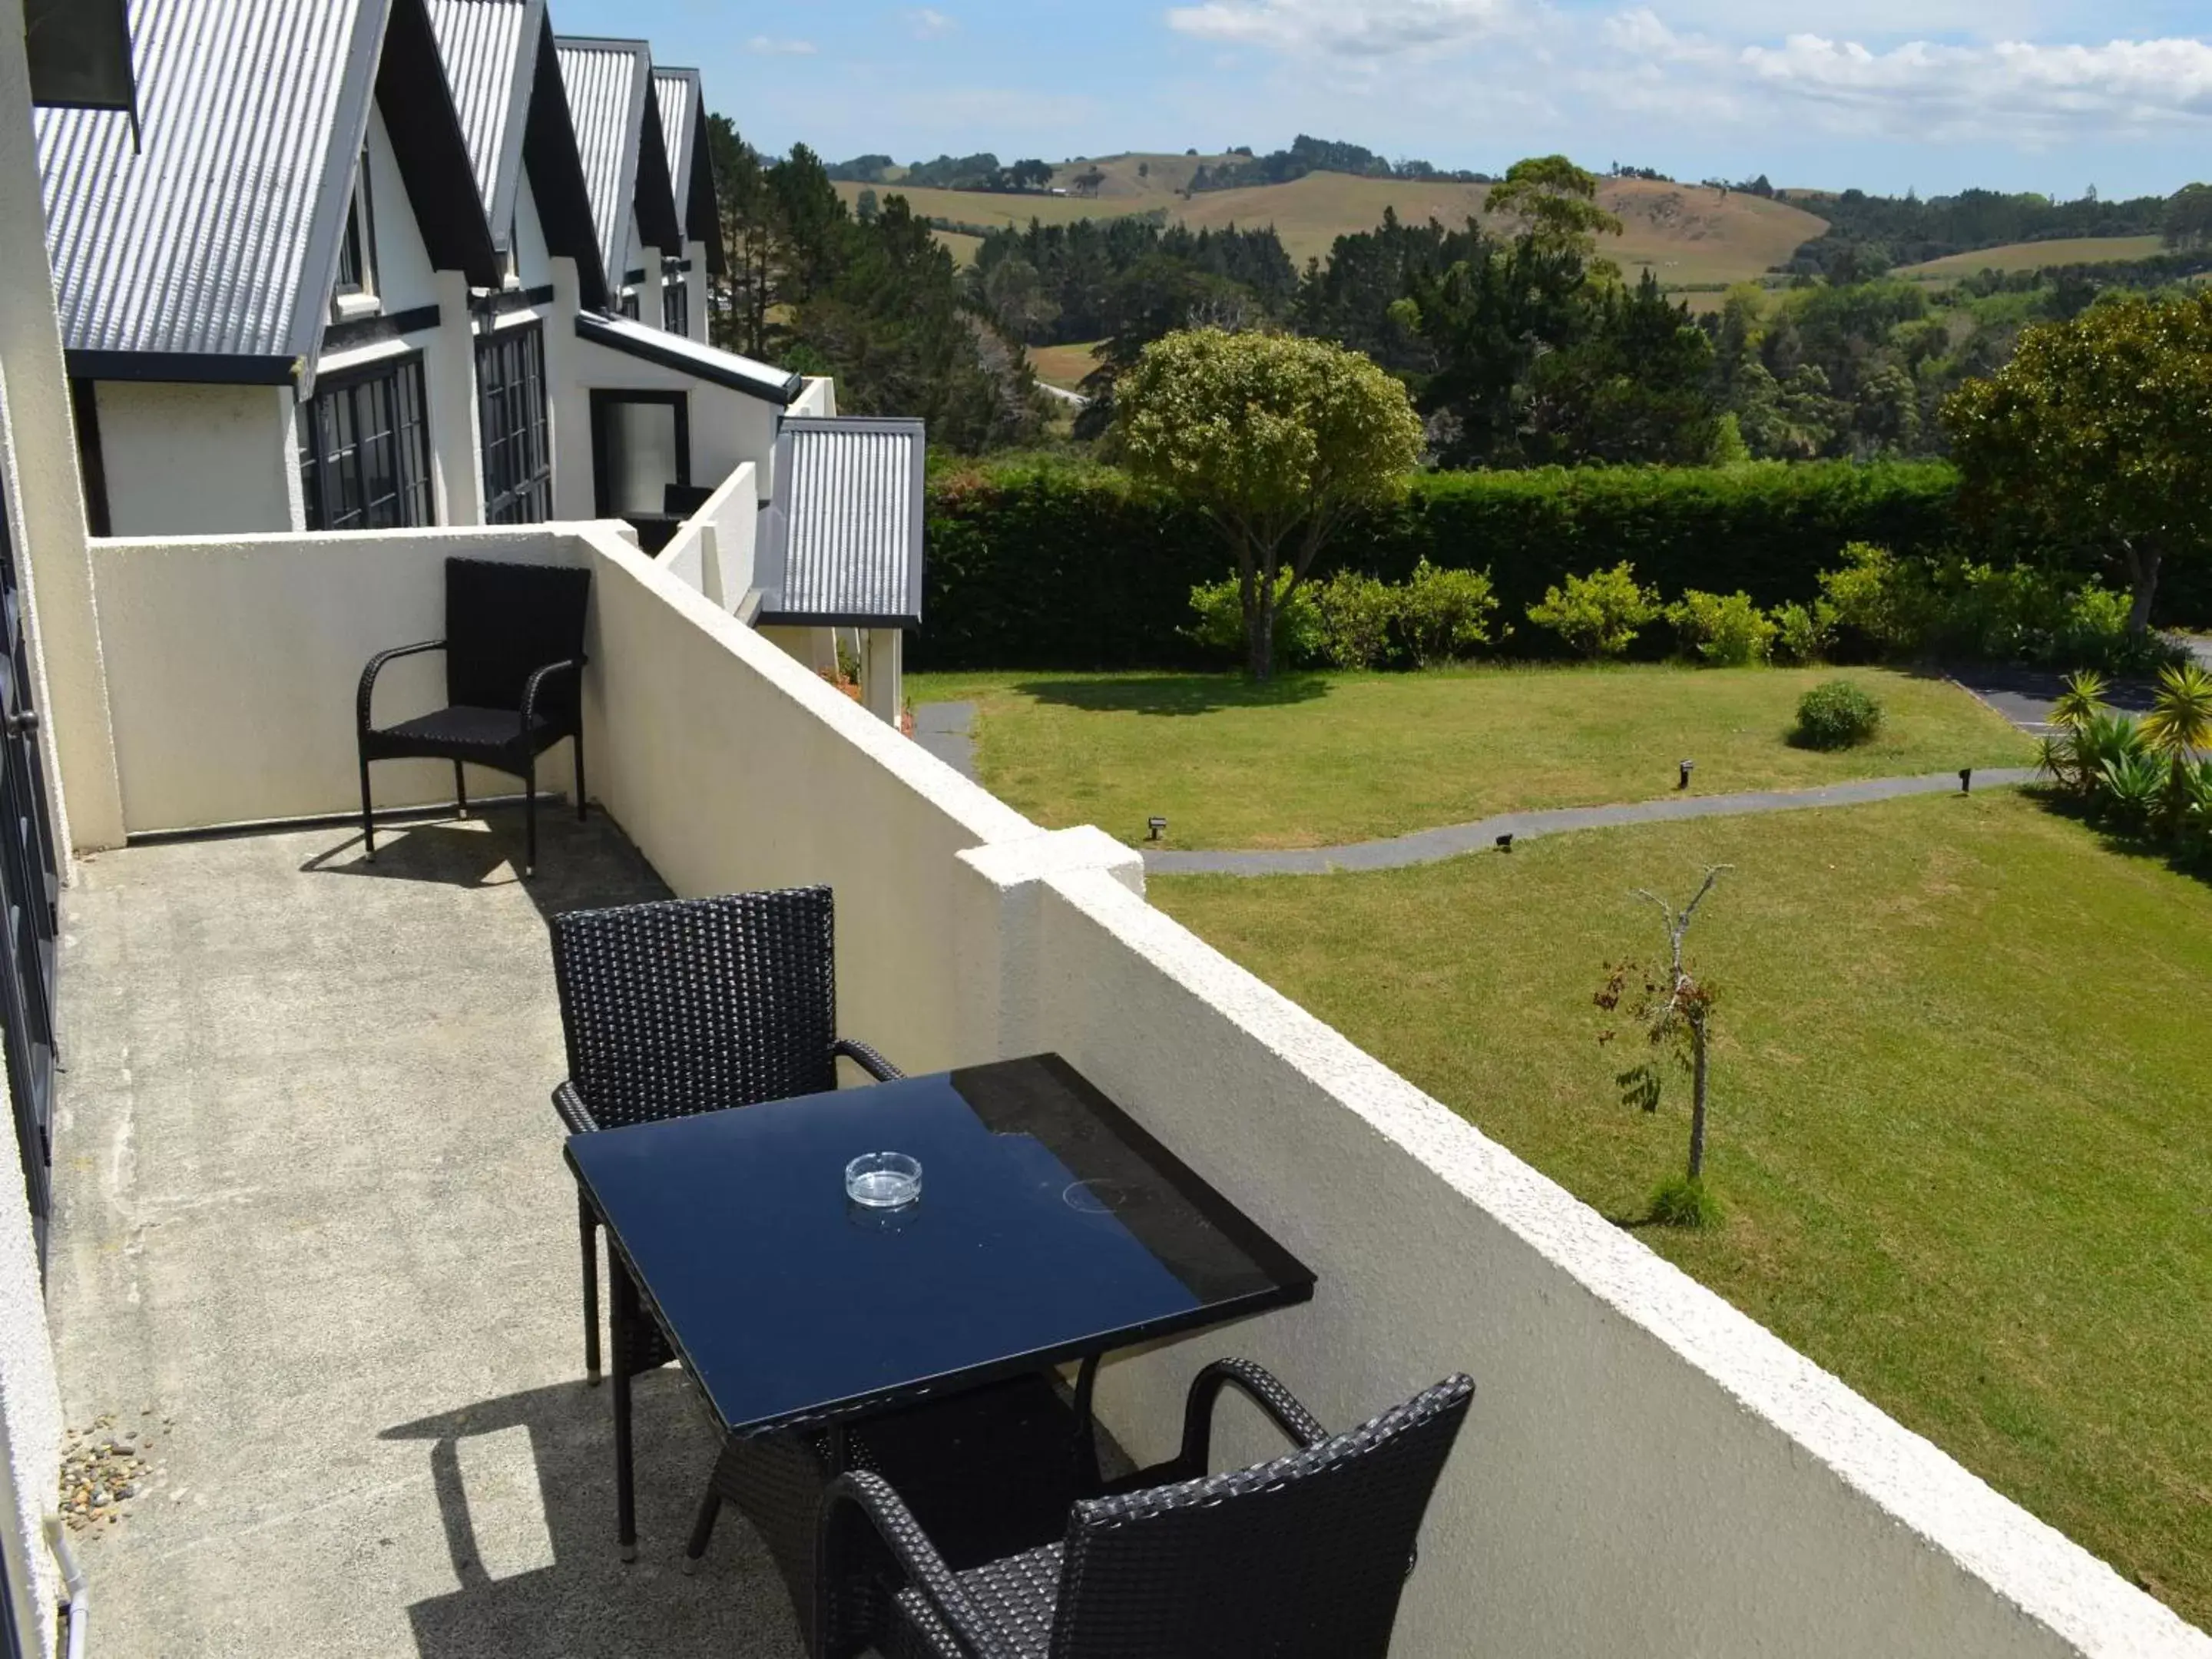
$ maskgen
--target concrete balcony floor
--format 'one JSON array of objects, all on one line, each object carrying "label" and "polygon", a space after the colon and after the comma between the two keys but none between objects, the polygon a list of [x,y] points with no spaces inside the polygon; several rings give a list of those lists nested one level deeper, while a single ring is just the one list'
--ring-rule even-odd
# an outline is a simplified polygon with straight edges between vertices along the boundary
[{"label": "concrete balcony floor", "polygon": [[145,846],[89,860],[65,901],[61,1029],[68,1071],[60,1092],[50,1293],[68,1421],[153,1435],[155,1476],[110,1523],[72,1534],[91,1583],[93,1652],[152,1656],[650,1656],[784,1658],[801,1651],[781,1580],[744,1521],[726,1512],[699,1575],[680,1574],[683,1545],[715,1449],[704,1413],[672,1369],[639,1383],[640,1559],[617,1559],[608,1391],[583,1386],[575,1202],[547,1094],[564,1069],[544,915],[665,895],[652,871],[609,823],[580,825],[557,805],[543,817],[540,876],[526,888],[506,860],[520,847],[518,814],[393,828],[371,866],[354,831],[332,828]]}]

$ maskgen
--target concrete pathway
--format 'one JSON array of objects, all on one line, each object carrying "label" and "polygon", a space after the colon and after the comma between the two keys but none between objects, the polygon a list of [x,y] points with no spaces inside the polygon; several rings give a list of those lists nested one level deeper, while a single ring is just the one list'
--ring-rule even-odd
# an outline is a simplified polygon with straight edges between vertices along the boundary
[{"label": "concrete pathway", "polygon": [[947,702],[921,704],[915,708],[915,739],[927,750],[971,781],[980,781],[975,764],[973,727],[978,708],[972,702]]},{"label": "concrete pathway", "polygon": [[[1512,813],[1380,841],[1308,849],[1216,851],[1141,848],[1147,875],[1215,874],[1252,876],[1381,870],[1429,863],[1493,847],[1501,835],[1524,840],[1570,831],[1711,817],[1783,811],[1850,805],[1959,790],[1959,775],[1954,773],[1856,781],[1802,790],[1757,792],[1712,796],[1676,795],[1642,803]],[[2018,786],[2037,776],[2033,768],[1976,770],[1975,787]]]},{"label": "concrete pathway", "polygon": [[[1959,669],[1950,675],[1954,683],[2031,737],[2043,737],[2053,730],[2048,720],[2053,704],[2063,690],[2064,675],[2051,671],[1989,666]],[[2137,715],[2147,712],[2153,707],[2154,688],[2146,682],[2122,681],[2110,686],[2104,699],[2111,708]],[[2212,665],[2212,642],[2190,642]]]}]

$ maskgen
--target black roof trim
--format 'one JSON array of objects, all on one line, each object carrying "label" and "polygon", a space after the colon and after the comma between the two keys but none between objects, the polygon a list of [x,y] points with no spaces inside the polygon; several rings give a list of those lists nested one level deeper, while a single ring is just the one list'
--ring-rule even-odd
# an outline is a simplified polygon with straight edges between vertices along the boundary
[{"label": "black roof trim", "polygon": [[654,77],[648,58],[644,80],[645,90],[641,137],[635,190],[635,206],[641,243],[666,252],[681,252],[685,236],[674,196],[672,171],[664,139]]},{"label": "black roof trim", "polygon": [[434,269],[463,270],[472,286],[495,287],[503,280],[504,268],[476,181],[459,117],[423,0],[394,0],[385,34],[374,92],[412,210]]},{"label": "black roof trim", "polygon": [[98,381],[137,381],[279,386],[296,384],[297,358],[222,354],[71,349],[65,354],[68,375],[72,378]]},{"label": "black roof trim", "polygon": [[771,368],[717,348],[635,321],[580,312],[574,324],[580,338],[787,409],[805,391],[805,376]]},{"label": "black roof trim", "polygon": [[320,346],[324,355],[436,329],[441,322],[441,308],[435,303],[398,313],[380,313],[332,323],[325,329]]}]

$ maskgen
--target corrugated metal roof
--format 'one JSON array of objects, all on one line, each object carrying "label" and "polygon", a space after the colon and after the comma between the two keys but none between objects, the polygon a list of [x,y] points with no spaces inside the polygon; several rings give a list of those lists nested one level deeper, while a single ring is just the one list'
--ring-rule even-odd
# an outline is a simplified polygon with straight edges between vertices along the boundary
[{"label": "corrugated metal roof", "polygon": [[[701,79],[697,70],[655,68],[653,76],[673,194],[679,213],[688,212],[696,118],[701,94]],[[686,224],[687,234],[696,237],[696,229]]]},{"label": "corrugated metal roof", "polygon": [[925,431],[921,421],[848,417],[787,420],[779,437],[774,489],[758,576],[764,595],[758,619],[766,623],[919,626],[922,585]]},{"label": "corrugated metal roof", "polygon": [[535,48],[539,7],[529,0],[427,0],[428,15],[459,117],[479,191],[496,237],[503,243],[507,233],[526,111],[527,78],[535,58],[526,48]]},{"label": "corrugated metal roof", "polygon": [[35,116],[48,238],[65,348],[74,351],[152,352],[273,358],[308,357],[319,336],[356,157],[364,142],[387,0],[134,0],[131,24],[137,75],[142,145],[134,154],[129,116],[117,112],[42,108]]},{"label": "corrugated metal roof", "polygon": [[629,226],[636,179],[646,97],[651,75],[649,47],[643,42],[556,37],[557,53],[609,283],[617,287],[629,267]]}]

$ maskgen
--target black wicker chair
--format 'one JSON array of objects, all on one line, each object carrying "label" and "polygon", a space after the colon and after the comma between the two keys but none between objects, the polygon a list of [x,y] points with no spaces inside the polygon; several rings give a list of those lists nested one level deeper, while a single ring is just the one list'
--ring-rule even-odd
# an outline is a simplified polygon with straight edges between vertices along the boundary
[{"label": "black wicker chair", "polygon": [[[1263,1369],[1231,1359],[1203,1370],[1191,1390],[1181,1455],[1073,1505],[1059,1540],[965,1570],[948,1560],[891,1482],[872,1473],[848,1474],[831,1485],[821,1514],[816,1653],[824,1659],[846,1659],[872,1644],[890,1659],[1383,1659],[1425,1510],[1472,1401],[1473,1382],[1460,1375],[1334,1438]],[[1247,1392],[1300,1449],[1267,1463],[1224,1475],[1206,1473],[1212,1411],[1224,1384]]]},{"label": "black wicker chair", "polygon": [[[364,841],[368,859],[376,854],[369,769],[372,761],[398,758],[443,758],[453,763],[458,811],[468,811],[463,764],[472,763],[520,777],[525,782],[526,836],[525,873],[533,872],[537,854],[536,770],[538,757],[565,738],[574,739],[576,809],[580,820],[586,813],[580,684],[591,572],[584,569],[451,558],[446,563],[447,637],[380,653],[366,665],[358,690],[357,724]],[[373,724],[372,702],[376,680],[386,663],[434,650],[446,654],[448,707],[381,729]]]},{"label": "black wicker chair", "polygon": [[[836,1086],[836,1059],[845,1055],[879,1081],[903,1075],[870,1046],[835,1036],[834,907],[830,889],[818,887],[570,913],[549,924],[570,1075],[554,1092],[553,1106],[572,1133],[828,1091]],[[842,1466],[878,1471],[895,1478],[957,1553],[978,1560],[1054,1536],[1081,1466],[1075,1414],[1045,1376],[1034,1375],[866,1420],[842,1436],[787,1434],[729,1442],[718,1461],[688,1547],[687,1569],[705,1553],[722,1502],[733,1502],[761,1530],[789,1584],[803,1625],[811,1621],[816,1516],[825,1485]],[[598,1382],[600,1366],[597,1216],[580,1197],[587,1376]],[[610,1357],[631,1376],[662,1366],[674,1357],[651,1319],[638,1322],[629,1352]]]}]

